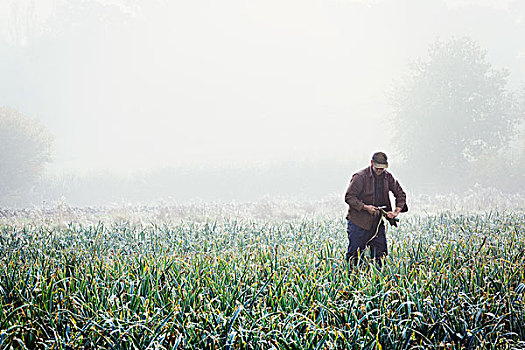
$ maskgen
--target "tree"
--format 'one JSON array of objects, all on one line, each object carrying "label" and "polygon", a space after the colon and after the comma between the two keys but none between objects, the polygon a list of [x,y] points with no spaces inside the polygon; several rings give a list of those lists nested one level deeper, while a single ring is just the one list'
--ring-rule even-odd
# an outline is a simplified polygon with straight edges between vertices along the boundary
[{"label": "tree", "polygon": [[476,181],[476,176],[472,177],[471,166],[486,155],[505,147],[512,137],[517,118],[516,113],[516,95],[506,89],[508,72],[495,69],[487,62],[486,53],[476,42],[469,38],[455,38],[445,42],[437,41],[430,47],[428,58],[416,62],[411,68],[404,84],[397,87],[393,97],[393,119],[395,127],[395,143],[411,170],[411,174],[432,185],[434,189],[441,189],[452,184],[463,186],[468,185],[468,181]]},{"label": "tree", "polygon": [[13,198],[20,195],[34,184],[45,168],[45,164],[51,160],[52,138],[48,131],[35,119],[30,119],[25,117],[15,110],[7,108],[0,108],[0,197],[5,200]]}]

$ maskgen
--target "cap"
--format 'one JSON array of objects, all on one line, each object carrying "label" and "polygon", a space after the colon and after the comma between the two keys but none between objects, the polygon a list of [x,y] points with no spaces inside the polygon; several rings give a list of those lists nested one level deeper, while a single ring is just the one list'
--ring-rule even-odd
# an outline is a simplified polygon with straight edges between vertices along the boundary
[{"label": "cap", "polygon": [[388,166],[387,157],[385,153],[381,152],[377,152],[373,154],[372,158],[373,166],[377,168],[388,168]]}]

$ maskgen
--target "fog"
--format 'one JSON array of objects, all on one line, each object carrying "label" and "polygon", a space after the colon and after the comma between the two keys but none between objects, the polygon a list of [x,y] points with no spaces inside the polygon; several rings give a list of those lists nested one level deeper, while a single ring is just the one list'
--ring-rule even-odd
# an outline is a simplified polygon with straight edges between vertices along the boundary
[{"label": "fog", "polygon": [[[414,61],[425,57],[434,41],[466,36],[477,42],[487,53],[487,60],[494,68],[508,70],[508,88],[519,90],[525,81],[525,2],[507,0],[429,0],[373,1],[331,0],[190,1],[48,0],[0,0],[0,104],[40,121],[54,137],[53,158],[33,190],[32,202],[56,200],[63,196],[71,203],[85,205],[119,201],[192,200],[254,200],[268,195],[304,198],[343,195],[352,173],[369,165],[372,153],[381,149],[389,155],[392,172],[409,191],[418,180],[402,176],[412,171],[396,146],[392,118],[391,95]],[[518,140],[513,147],[521,147]]]}]

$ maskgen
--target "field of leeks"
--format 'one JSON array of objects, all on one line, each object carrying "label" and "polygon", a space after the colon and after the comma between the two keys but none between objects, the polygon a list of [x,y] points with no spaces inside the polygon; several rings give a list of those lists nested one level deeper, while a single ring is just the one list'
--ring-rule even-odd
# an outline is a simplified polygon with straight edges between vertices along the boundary
[{"label": "field of leeks", "polygon": [[271,221],[246,219],[203,222],[184,221],[174,224],[136,224],[124,222],[93,225],[72,224],[59,226],[5,223],[0,226],[0,349],[22,348],[85,349],[364,349],[512,349],[525,348],[525,213],[521,211],[481,214],[441,214],[403,218],[399,229],[388,231],[389,254],[382,270],[365,262],[359,270],[348,269],[343,259],[347,244],[345,221],[325,218]]}]

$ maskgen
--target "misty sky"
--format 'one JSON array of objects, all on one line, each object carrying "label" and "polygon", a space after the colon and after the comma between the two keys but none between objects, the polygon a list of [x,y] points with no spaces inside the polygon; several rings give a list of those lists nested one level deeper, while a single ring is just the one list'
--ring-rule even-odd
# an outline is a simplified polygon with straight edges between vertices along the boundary
[{"label": "misty sky", "polygon": [[280,161],[330,159],[341,162],[351,159],[366,162],[375,150],[391,150],[388,96],[396,81],[401,80],[411,61],[424,56],[434,40],[469,35],[488,51],[489,61],[497,68],[507,68],[510,72],[510,87],[516,87],[525,82],[525,2],[505,0],[481,1],[455,0],[352,1],[348,0],[172,1],[116,1],[0,0],[0,105],[17,109],[27,116],[39,118],[55,136],[54,171],[77,169],[117,169],[128,171],[139,167],[216,165],[221,164],[249,165]]}]

